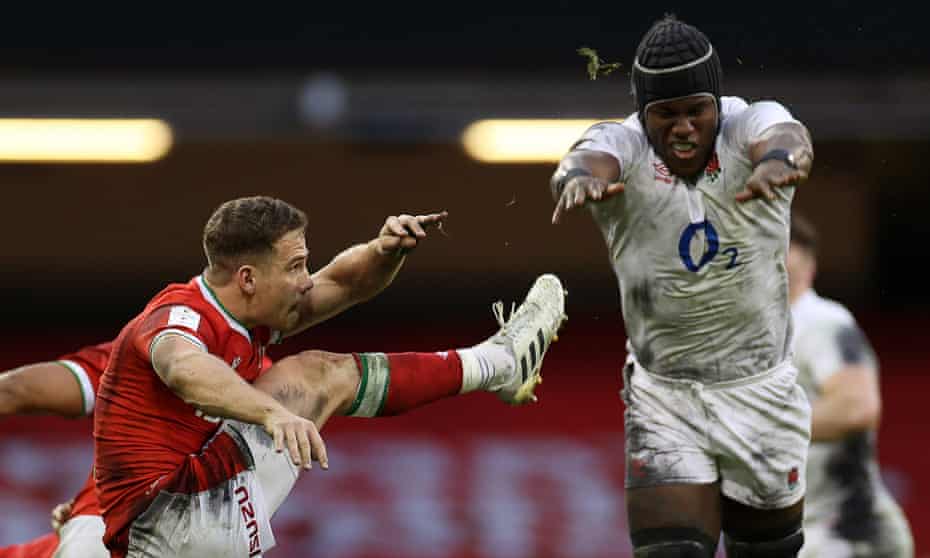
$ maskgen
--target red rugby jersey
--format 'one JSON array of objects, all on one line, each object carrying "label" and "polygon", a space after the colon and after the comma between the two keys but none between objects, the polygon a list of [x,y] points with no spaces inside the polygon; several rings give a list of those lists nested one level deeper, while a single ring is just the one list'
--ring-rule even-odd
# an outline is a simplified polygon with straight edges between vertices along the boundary
[{"label": "red rugby jersey", "polygon": [[[98,391],[94,430],[97,495],[107,528],[104,539],[107,543],[131,524],[156,496],[155,485],[161,478],[178,473],[179,468],[192,466],[188,456],[198,453],[219,428],[219,419],[204,415],[172,392],[154,371],[150,356],[151,346],[162,336],[172,334],[181,335],[227,363],[246,381],[253,382],[263,371],[266,348],[276,334],[264,326],[248,330],[226,311],[202,277],[198,276],[187,283],[170,285],[152,299],[142,312],[125,326],[116,340]],[[192,477],[200,475],[200,471],[190,471]]]}]

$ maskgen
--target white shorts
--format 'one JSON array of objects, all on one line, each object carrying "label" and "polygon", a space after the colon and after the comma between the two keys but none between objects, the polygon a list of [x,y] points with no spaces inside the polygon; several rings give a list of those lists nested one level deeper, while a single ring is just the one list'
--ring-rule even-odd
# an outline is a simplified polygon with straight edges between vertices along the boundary
[{"label": "white shorts", "polygon": [[94,515],[79,515],[71,518],[59,529],[59,542],[53,558],[109,558],[110,554],[103,543],[103,538],[105,527],[102,517]]},{"label": "white shorts", "polygon": [[888,506],[873,517],[874,529],[870,530],[869,535],[861,540],[855,540],[842,536],[829,521],[804,521],[805,542],[799,554],[799,558],[914,558],[913,539],[905,517],[897,506]]},{"label": "white shorts", "polygon": [[709,484],[719,480],[724,495],[746,505],[759,509],[781,509],[797,503],[804,495],[806,458],[810,437],[811,409],[803,390],[796,382],[797,370],[788,360],[764,373],[743,379],[706,385],[690,380],[667,379],[648,372],[631,358],[624,368],[624,388],[622,394],[625,405],[626,487],[634,488],[674,484]]},{"label": "white shorts", "polygon": [[[228,558],[249,558],[262,555],[276,544],[270,525],[270,519],[291,490],[300,470],[292,464],[288,452],[276,453],[272,440],[260,426],[226,420],[217,435],[205,448],[202,455],[205,468],[216,459],[237,461],[241,472],[217,485],[202,490],[182,492],[160,491],[149,507],[131,525],[127,557]],[[239,448],[222,455],[211,455],[211,447]],[[219,437],[228,437],[218,443]]]}]

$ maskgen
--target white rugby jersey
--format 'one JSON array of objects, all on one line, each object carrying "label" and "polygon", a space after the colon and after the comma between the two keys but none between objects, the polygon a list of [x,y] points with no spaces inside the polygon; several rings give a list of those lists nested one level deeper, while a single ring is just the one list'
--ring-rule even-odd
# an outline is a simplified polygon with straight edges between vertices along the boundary
[{"label": "white rugby jersey", "polygon": [[[805,520],[813,522],[828,521],[837,528],[864,529],[873,522],[876,514],[894,505],[881,480],[876,459],[875,432],[862,432],[841,440],[826,442],[813,442],[809,449],[807,467],[807,491],[805,497]],[[818,295],[810,289],[791,305],[794,327],[794,361],[799,371],[798,379],[812,404],[819,398],[822,384],[833,374],[848,365],[859,364],[878,367],[875,354],[851,313],[841,305]]]},{"label": "white rugby jersey", "polygon": [[673,176],[651,146],[635,113],[622,123],[604,122],[591,127],[573,148],[605,152],[618,159],[625,191],[610,199],[588,205],[606,241],[612,265],[619,281],[623,318],[634,356],[649,371],[668,377],[692,379],[707,383],[731,380],[764,372],[785,360],[789,350],[790,326],[785,258],[789,235],[790,204],[795,188],[776,188],[776,201],[756,200],[738,204],[734,196],[743,189],[752,171],[748,150],[752,141],[774,124],[795,121],[783,106],[772,101],[749,104],[737,97],[722,97],[721,125],[712,159],[695,185]]}]

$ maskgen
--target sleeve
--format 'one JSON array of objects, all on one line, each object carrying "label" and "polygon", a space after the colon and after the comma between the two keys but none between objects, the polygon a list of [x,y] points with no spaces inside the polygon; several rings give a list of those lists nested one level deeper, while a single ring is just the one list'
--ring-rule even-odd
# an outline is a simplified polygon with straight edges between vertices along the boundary
[{"label": "sleeve", "polygon": [[721,96],[721,106],[724,116],[738,113],[749,107],[748,103],[742,98],[734,96]]},{"label": "sleeve", "polygon": [[63,355],[56,360],[73,374],[79,385],[81,390],[85,415],[90,415],[93,411],[95,403],[95,395],[99,386],[100,380],[107,365],[113,341],[102,344],[84,347],[73,353]]},{"label": "sleeve", "polygon": [[209,353],[216,345],[216,337],[210,324],[198,310],[183,304],[172,304],[159,307],[151,311],[136,330],[134,336],[130,341],[137,352],[150,362],[153,349],[159,341],[170,335],[179,335]]},{"label": "sleeve", "polygon": [[774,101],[758,101],[750,105],[744,110],[739,111],[733,116],[732,123],[728,123],[727,135],[738,153],[748,156],[749,146],[756,141],[767,129],[776,124],[791,122],[798,122],[784,106]]},{"label": "sleeve", "polygon": [[863,332],[854,321],[850,320],[834,320],[824,321],[809,328],[799,347],[804,364],[810,371],[817,386],[821,385],[832,375],[847,366],[854,365],[875,366],[876,360],[874,352]]},{"label": "sleeve", "polygon": [[648,143],[634,115],[622,123],[614,122],[601,122],[590,127],[572,147],[572,150],[587,150],[603,152],[612,156],[618,161],[621,171],[621,181],[626,181],[629,170],[648,148]]},{"label": "sleeve", "polygon": [[89,368],[78,361],[66,358],[61,358],[55,362],[65,367],[73,375],[79,386],[81,392],[83,416],[88,416],[92,414],[95,405],[96,395],[96,390],[99,385],[100,375],[93,375]]}]

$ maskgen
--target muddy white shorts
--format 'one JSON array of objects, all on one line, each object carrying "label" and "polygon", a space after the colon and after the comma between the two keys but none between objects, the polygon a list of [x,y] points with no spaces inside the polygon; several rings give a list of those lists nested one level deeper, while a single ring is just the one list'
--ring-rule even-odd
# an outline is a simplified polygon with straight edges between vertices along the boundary
[{"label": "muddy white shorts", "polygon": [[183,469],[184,473],[164,484],[152,503],[131,525],[127,557],[230,558],[248,558],[260,556],[276,544],[270,526],[270,519],[292,488],[298,476],[298,468],[291,463],[288,452],[276,453],[272,440],[260,426],[227,420],[201,454],[192,457],[193,463]]},{"label": "muddy white shorts", "polygon": [[59,542],[53,558],[110,558],[110,553],[103,544],[103,538],[105,527],[102,517],[98,515],[77,515],[65,522],[59,531]]},{"label": "muddy white shorts", "polygon": [[811,409],[803,390],[796,382],[797,369],[788,361],[757,375],[733,381],[704,384],[690,380],[667,379],[650,373],[630,358],[624,368],[624,388],[622,394],[625,405],[626,487],[634,488],[674,484],[705,484],[720,481],[723,495],[757,509],[779,509],[795,504],[803,497],[805,486],[804,472],[810,436]]}]

